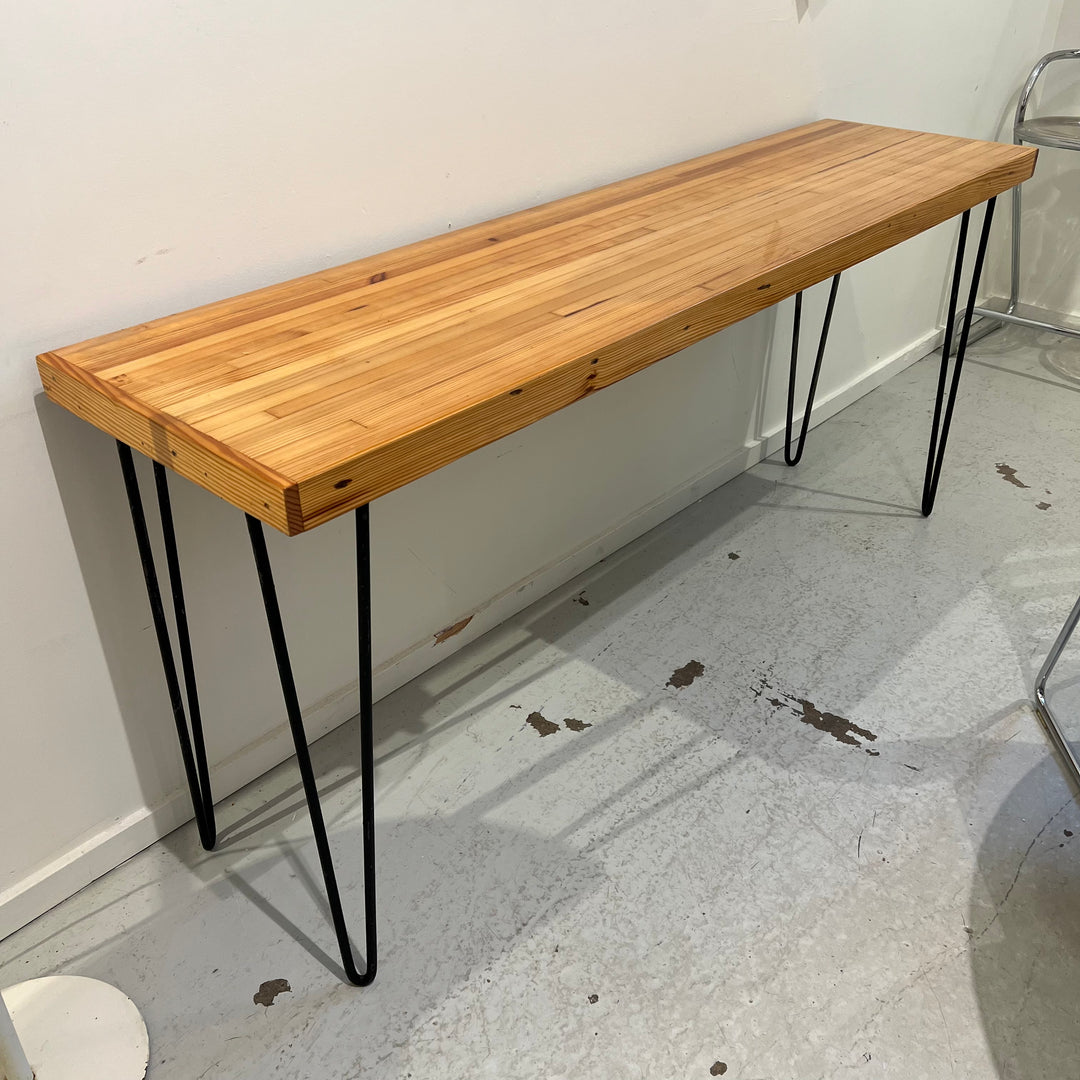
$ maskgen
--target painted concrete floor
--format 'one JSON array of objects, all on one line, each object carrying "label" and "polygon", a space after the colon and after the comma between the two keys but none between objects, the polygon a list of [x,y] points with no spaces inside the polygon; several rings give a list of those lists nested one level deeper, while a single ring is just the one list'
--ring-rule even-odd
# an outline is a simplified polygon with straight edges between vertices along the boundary
[{"label": "painted concrete floor", "polygon": [[[966,376],[936,512],[928,523],[916,514],[936,360],[921,362],[813,432],[798,470],[766,461],[378,704],[377,789],[382,969],[372,989],[342,985],[293,765],[279,769],[220,808],[226,843],[208,857],[188,826],[0,944],[0,984],[51,972],[94,975],[118,984],[142,1007],[152,1038],[151,1078],[598,1078],[790,1080],[824,1077],[1065,1079],[1080,1075],[1080,810],[1028,703],[1033,676],[1080,587],[1080,344],[1010,328],[979,343]],[[315,747],[349,910],[359,934],[359,792],[352,726]],[[1053,700],[1080,733],[1080,647],[1065,656]],[[291,988],[258,1004],[260,986],[281,978]]]}]

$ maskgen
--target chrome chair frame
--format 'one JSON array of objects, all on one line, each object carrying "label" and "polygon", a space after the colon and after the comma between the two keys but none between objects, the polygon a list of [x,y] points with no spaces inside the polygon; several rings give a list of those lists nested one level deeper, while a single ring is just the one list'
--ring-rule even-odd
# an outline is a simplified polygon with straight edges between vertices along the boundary
[{"label": "chrome chair frame", "polygon": [[1035,693],[1036,713],[1046,729],[1065,766],[1076,784],[1080,787],[1080,763],[1072,746],[1065,737],[1058,721],[1049,706],[1046,696],[1046,683],[1068,641],[1080,620],[1080,598],[1079,596],[1068,617],[1062,627],[1038,675],[1035,685]]},{"label": "chrome chair frame", "polygon": [[[1080,59],[1080,49],[1055,51],[1042,57],[1033,68],[1024,84],[1018,101],[1013,124],[1013,140],[1016,145],[1028,144],[1059,149],[1080,150],[1080,117],[1047,116],[1028,119],[1027,112],[1031,96],[1037,83],[1050,64],[1059,61]],[[1080,337],[1080,327],[1041,316],[1041,309],[1019,305],[1022,191],[1022,184],[1012,188],[1012,229],[1010,263],[1010,294],[1006,301],[999,300],[972,308],[973,315],[997,322],[1022,325]],[[1062,135],[1058,129],[1067,124],[1075,125],[1075,135]],[[975,339],[980,338],[996,326],[976,332]]]}]

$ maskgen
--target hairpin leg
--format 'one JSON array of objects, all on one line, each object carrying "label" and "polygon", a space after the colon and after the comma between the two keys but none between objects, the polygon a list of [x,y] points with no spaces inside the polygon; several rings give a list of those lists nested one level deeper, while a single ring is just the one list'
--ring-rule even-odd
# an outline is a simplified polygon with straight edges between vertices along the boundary
[{"label": "hairpin leg", "polygon": [[[356,552],[358,608],[363,860],[365,888],[366,939],[366,966],[361,973],[354,962],[291,667],[278,602],[261,523],[248,515],[247,522],[294,744],[326,886],[329,905],[347,979],[358,986],[368,985],[375,978],[377,961],[374,826],[369,512],[366,506],[356,510]],[[215,817],[166,469],[155,461],[154,472],[187,704],[186,710],[131,448],[117,442],[121,466],[160,653],[194,812],[203,846],[210,851],[216,843]]]},{"label": "hairpin leg", "polygon": [[208,851],[216,844],[216,825],[186,613],[166,472],[160,464],[154,463],[155,479],[184,680],[191,720],[190,734],[156,569],[131,448],[118,441],[117,446],[138,548],[185,771],[201,842]]},{"label": "hairpin leg", "polygon": [[363,855],[365,892],[366,936],[366,966],[362,972],[356,967],[349,938],[319,796],[304,729],[263,530],[262,523],[250,515],[246,517],[289,722],[327,893],[332,919],[345,972],[349,981],[358,986],[369,985],[375,977],[377,961],[375,876],[370,607],[370,554],[368,506],[356,510],[356,544],[358,605]]},{"label": "hairpin leg", "polygon": [[790,466],[796,465],[801,458],[807,433],[826,345],[841,274],[836,274],[833,279],[825,315],[796,450],[792,452],[793,417],[800,334],[802,303],[802,291],[796,293],[787,406],[785,442],[785,461]]},{"label": "hairpin leg", "polygon": [[972,316],[976,301],[996,201],[996,197],[987,201],[981,233],[970,285],[968,305],[963,314],[960,335],[948,398],[942,419],[948,365],[956,319],[956,314],[970,214],[970,210],[963,213],[945,331],[933,421],[925,475],[921,510],[924,516],[929,516],[934,507],[943,459],[969,336]]}]

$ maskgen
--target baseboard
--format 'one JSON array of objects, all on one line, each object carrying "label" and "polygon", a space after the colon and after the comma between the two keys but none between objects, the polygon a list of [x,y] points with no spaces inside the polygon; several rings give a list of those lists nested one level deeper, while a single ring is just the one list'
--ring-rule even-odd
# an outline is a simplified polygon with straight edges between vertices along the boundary
[{"label": "baseboard", "polygon": [[[462,631],[434,648],[431,635],[381,664],[374,674],[374,699],[379,700],[548,593],[561,586],[608,555],[716,489],[782,447],[785,428],[781,425],[618,523],[497,594],[478,609],[460,614],[471,619]],[[0,893],[0,939],[6,936],[192,818],[187,788],[178,790],[153,808],[142,808],[79,841],[60,856]],[[284,722],[214,767],[214,793],[221,800],[292,756],[291,736]],[[812,411],[811,427],[818,425],[939,346],[943,331],[927,335],[819,400]],[[339,688],[305,711],[305,723],[312,741],[355,716],[356,683]]]},{"label": "baseboard", "polygon": [[[811,428],[838,413],[900,372],[941,347],[944,337],[944,328],[940,328],[920,339],[900,352],[882,361],[816,402],[811,415]],[[762,436],[761,444],[765,447],[759,458],[767,457],[783,448],[785,425],[778,425]]]},{"label": "baseboard", "polygon": [[[193,818],[189,793],[184,786],[153,807],[142,807],[78,841],[61,855],[0,893],[0,940]],[[284,723],[241,749],[213,769],[214,794],[220,801],[292,756],[291,733]],[[356,684],[336,691],[305,712],[305,724],[313,739],[325,734],[356,715]]]}]

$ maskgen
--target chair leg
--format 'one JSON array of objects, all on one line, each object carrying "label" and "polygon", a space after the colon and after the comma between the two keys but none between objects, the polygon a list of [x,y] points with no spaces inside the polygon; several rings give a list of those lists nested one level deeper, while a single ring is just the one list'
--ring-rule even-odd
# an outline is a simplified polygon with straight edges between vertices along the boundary
[{"label": "chair leg", "polygon": [[262,524],[249,514],[246,518],[288,718],[325,884],[333,924],[346,977],[353,985],[366,986],[375,979],[377,962],[374,833],[373,757],[370,633],[370,553],[368,506],[356,511],[357,572],[359,652],[363,858],[364,868],[366,929],[366,962],[363,972],[357,968],[349,938],[319,796],[305,733]]},{"label": "chair leg", "polygon": [[158,463],[154,463],[156,487],[183,672],[191,723],[189,730],[170,634],[163,605],[157,573],[131,448],[118,440],[117,447],[159,649],[174,718],[186,776],[201,841],[205,849],[212,850],[216,843],[216,825],[190,641],[166,472]]},{"label": "chair leg", "polygon": [[1034,689],[1037,713],[1065,764],[1075,783],[1080,786],[1080,763],[1072,747],[1065,737],[1058,722],[1048,704],[1046,697],[1046,683],[1067,643],[1080,620],[1080,598],[1078,598],[1050,650],[1037,678]]},{"label": "chair leg", "polygon": [[1020,280],[1021,232],[1022,200],[1022,190],[1023,184],[1017,184],[1012,190],[1012,230],[1010,260],[1010,292],[1009,301],[1006,309],[1007,313],[1013,313],[1019,300]]},{"label": "chair leg", "polygon": [[793,419],[802,307],[802,290],[796,294],[788,391],[784,454],[787,465],[795,466],[801,459],[813,406],[821,367],[841,275],[837,274],[833,278],[809,389],[797,445],[793,452],[791,447],[794,423]]},{"label": "chair leg", "polygon": [[967,348],[972,316],[985,257],[996,200],[996,196],[987,202],[970,287],[968,304],[961,319],[961,329],[947,403],[945,399],[948,365],[956,318],[957,303],[963,266],[970,211],[965,211],[962,219],[942,352],[934,414],[925,475],[921,509],[924,516],[929,516],[933,509],[962,368]]}]

